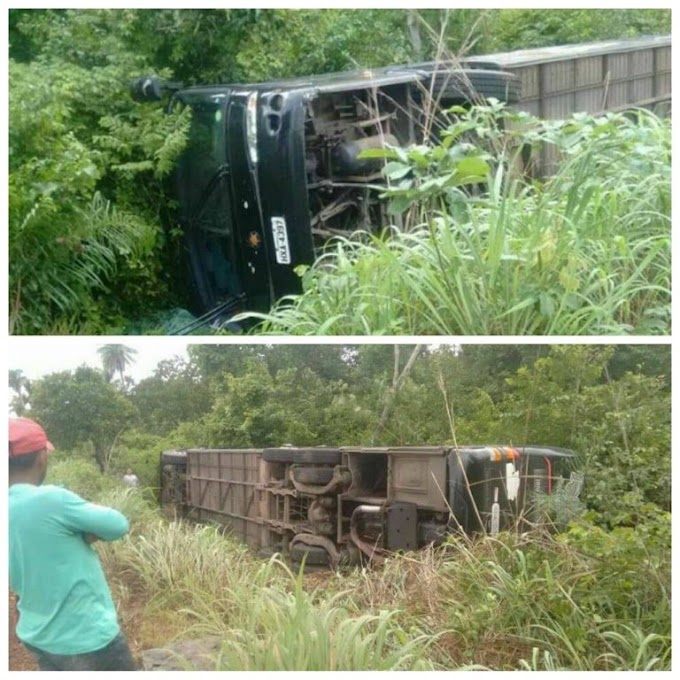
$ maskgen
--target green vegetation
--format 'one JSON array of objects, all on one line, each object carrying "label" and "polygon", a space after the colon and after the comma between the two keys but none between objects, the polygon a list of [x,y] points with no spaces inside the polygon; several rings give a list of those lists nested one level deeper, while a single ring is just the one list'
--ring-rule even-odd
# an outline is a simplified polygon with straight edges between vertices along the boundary
[{"label": "green vegetation", "polygon": [[[163,361],[154,375],[139,383],[104,382],[129,408],[118,413],[115,399],[98,402],[101,422],[116,422],[123,431],[108,450],[106,474],[101,474],[94,456],[96,433],[78,427],[68,432],[49,422],[55,403],[70,404],[93,379],[83,371],[58,373],[28,384],[15,370],[10,381],[32,395],[29,414],[43,423],[56,446],[47,481],[63,484],[89,498],[121,509],[131,519],[131,534],[123,541],[98,546],[126,628],[141,647],[163,646],[171,639],[217,634],[225,641],[217,666],[228,670],[309,669],[352,669],[659,670],[670,670],[671,566],[670,346],[477,346],[420,348],[414,360],[414,347],[306,345],[192,345],[189,360]],[[380,568],[298,576],[279,558],[264,561],[216,527],[169,521],[156,508],[159,451],[184,446],[263,447],[289,441],[300,445],[365,443],[375,438],[378,445],[496,442],[548,444],[573,448],[586,479],[579,512],[561,518],[559,533],[504,534],[495,539],[451,539],[442,548],[392,557]],[[146,489],[123,487],[121,474],[131,466]],[[65,405],[60,416],[67,424],[78,422]],[[396,374],[405,374],[397,390],[390,389]]]},{"label": "green vegetation", "polygon": [[[575,522],[562,534],[503,535],[469,544],[453,540],[441,548],[389,559],[384,568],[325,574],[321,579],[294,574],[276,557],[264,563],[212,528],[154,520],[147,509],[146,519],[136,520],[134,533],[124,542],[101,546],[104,563],[120,598],[132,583],[147,603],[144,618],[151,622],[173,611],[175,636],[220,635],[224,641],[216,666],[222,670],[364,670],[485,668],[499,670],[670,670],[670,514],[659,512],[634,528],[621,528],[608,532],[585,520]],[[130,513],[130,509],[104,495],[102,500]],[[150,635],[151,645],[167,643]]]},{"label": "green vegetation", "polygon": [[[126,88],[131,78],[149,72],[190,83],[239,82],[434,58],[444,53],[469,54],[579,41],[670,32],[670,10],[300,10],[27,10],[9,12],[9,241],[10,255],[9,306],[10,332],[20,334],[115,334],[140,328],[161,311],[186,307],[186,288],[180,272],[180,237],[169,216],[172,209],[165,187],[174,161],[184,144],[189,114],[165,115],[160,106],[132,102]],[[537,291],[514,290],[511,280],[487,319],[462,319],[477,326],[539,332],[552,325],[555,333],[588,327],[588,332],[664,332],[668,322],[664,298],[665,261],[651,257],[663,244],[657,233],[669,216],[662,211],[658,220],[650,213],[651,232],[640,238],[645,216],[632,216],[619,240],[606,241],[611,232],[599,232],[599,239],[573,267],[589,267],[591,259],[612,257],[622,272],[593,274],[594,280],[581,282],[598,309],[563,321],[563,297],[553,280]],[[359,332],[399,332],[414,325],[413,315],[426,315],[419,323],[430,328],[459,326],[462,320],[436,319],[431,310],[414,310],[411,296],[429,294],[427,278],[386,308],[364,310],[365,299],[354,316]],[[643,190],[627,183],[616,192],[604,189],[587,201],[591,215],[581,223],[597,227],[607,218],[618,218],[637,205]],[[467,250],[478,245],[470,234],[456,231],[455,252],[446,254],[466,264],[460,283],[483,293],[495,275],[469,268]],[[627,132],[641,154],[654,128],[663,148],[664,126],[647,118]],[[364,255],[404,265],[407,279],[422,263],[407,260],[378,243],[370,246]],[[321,331],[309,308],[296,323],[276,312],[277,323]],[[608,289],[633,300],[631,310],[600,301]],[[551,324],[539,318],[527,320],[538,295],[542,317],[554,306],[558,320]],[[501,216],[499,238],[516,240],[512,216]],[[518,211],[539,198],[521,195],[513,197]],[[591,167],[594,182],[608,178],[605,167]],[[398,252],[412,242],[401,235],[393,246]],[[428,304],[437,307],[442,290],[435,288]],[[330,288],[345,288],[347,276],[342,273]],[[558,192],[553,194],[559,202],[569,202],[570,191]],[[330,332],[336,332],[337,320],[325,316]],[[563,239],[584,236],[573,226]],[[481,219],[481,211],[472,201],[467,209]],[[373,35],[390,35],[390,41],[374,41]],[[543,214],[535,226],[545,227],[549,218]],[[660,150],[653,139],[647,156]],[[518,304],[526,307],[497,319]],[[635,168],[626,171],[626,179],[635,180]],[[560,240],[558,254],[571,245]],[[434,273],[436,266],[425,261],[426,270]],[[636,272],[648,256],[654,260]],[[355,243],[347,247],[355,258]],[[434,228],[434,215],[425,221]]]},{"label": "green vegetation", "polygon": [[[397,221],[403,224],[378,237],[359,232],[350,239],[339,238],[303,277],[304,294],[284,300],[267,315],[249,315],[264,321],[257,332],[292,334],[516,335],[645,334],[670,332],[670,207],[671,203],[670,124],[642,111],[631,117],[611,114],[597,119],[583,114],[563,123],[540,121],[525,114],[510,113],[498,104],[466,111],[444,133],[437,147],[387,151],[386,175],[390,184],[385,194]],[[519,157],[528,143],[535,152],[548,149],[560,159],[554,174],[545,181],[529,180],[517,171]],[[470,192],[470,185],[486,184],[484,193]],[[471,145],[467,134],[474,129],[477,141]]]}]

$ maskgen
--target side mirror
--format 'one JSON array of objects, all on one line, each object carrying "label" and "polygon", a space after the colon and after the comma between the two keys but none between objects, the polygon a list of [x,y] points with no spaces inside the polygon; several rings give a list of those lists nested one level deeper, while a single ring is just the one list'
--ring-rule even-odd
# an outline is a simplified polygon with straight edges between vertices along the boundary
[{"label": "side mirror", "polygon": [[182,83],[164,81],[156,76],[144,76],[136,79],[131,82],[130,86],[132,98],[136,101],[144,102],[153,101],[159,101],[162,99],[163,91],[176,91],[183,88]]},{"label": "side mirror", "polygon": [[162,99],[162,89],[161,80],[155,76],[143,76],[132,81],[131,86],[131,92],[132,98],[136,101],[158,101]]}]

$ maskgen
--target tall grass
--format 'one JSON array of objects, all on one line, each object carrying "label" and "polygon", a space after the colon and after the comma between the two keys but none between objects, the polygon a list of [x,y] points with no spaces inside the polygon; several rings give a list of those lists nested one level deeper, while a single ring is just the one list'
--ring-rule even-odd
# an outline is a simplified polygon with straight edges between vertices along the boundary
[{"label": "tall grass", "polygon": [[197,594],[213,605],[225,607],[228,612],[231,605],[237,606],[237,602],[226,597],[241,583],[248,581],[256,563],[243,545],[222,536],[215,527],[207,526],[196,527],[179,523],[168,523],[156,517],[127,540],[106,545],[102,555],[104,562],[119,574],[127,575],[142,586],[147,594],[161,605],[177,607],[187,604]]},{"label": "tall grass", "polygon": [[[338,239],[303,276],[304,293],[283,300],[269,314],[249,314],[260,322],[257,332],[296,334],[537,334],[554,335],[667,333],[670,327],[670,124],[645,111],[631,116],[609,114],[600,118],[579,115],[567,122],[539,121],[523,114],[509,114],[497,105],[473,109],[449,128],[438,148],[390,151],[393,177],[385,194],[398,211],[417,216],[415,228],[392,227],[380,235],[361,233]],[[545,181],[531,180],[514,170],[522,144],[556,149],[561,159],[555,174]],[[460,189],[462,167],[488,168],[484,192],[478,195]],[[477,131],[476,148],[465,138],[471,128]]]},{"label": "tall grass", "polygon": [[225,641],[215,667],[228,670],[368,670],[427,669],[434,666],[425,656],[433,637],[414,630],[405,631],[394,621],[395,613],[385,610],[369,613],[352,612],[340,603],[347,594],[330,596],[322,589],[308,591],[303,588],[302,577],[293,573],[276,557],[265,563],[254,558],[243,546],[224,537],[214,528],[155,521],[124,541],[102,546],[102,558],[107,572],[135,586],[149,598],[148,616],[153,616],[163,610],[172,610],[189,622],[185,635],[219,635]]},{"label": "tall grass", "polygon": [[303,589],[301,578],[291,575],[290,590],[282,590],[273,586],[258,588],[248,602],[247,613],[237,629],[222,629],[224,641],[217,667],[223,670],[432,670],[432,662],[424,658],[433,638],[421,633],[407,632],[396,623],[394,611],[382,610],[374,614],[352,614],[341,602],[347,598],[347,593],[340,593],[332,597],[314,590],[308,592]]},{"label": "tall grass", "polygon": [[352,590],[356,610],[371,611],[385,606],[399,612],[397,622],[407,630],[411,624],[440,635],[429,650],[429,658],[445,667],[482,667],[503,670],[666,670],[670,668],[671,641],[670,558],[670,516],[645,527],[607,532],[587,523],[574,523],[566,533],[556,536],[540,532],[517,536],[508,534],[474,541],[452,540],[440,549],[391,558],[381,570],[357,572],[341,579],[340,587]]},{"label": "tall grass", "polygon": [[293,573],[277,556],[264,562],[213,528],[151,520],[125,540],[100,547],[107,572],[136,590],[136,599],[149,602],[144,616],[149,620],[169,614],[183,624],[180,638],[216,635],[223,641],[214,668],[224,670],[367,670],[484,668],[502,670],[665,670],[670,668],[670,517],[665,516],[639,528],[607,532],[582,521],[557,537],[543,532],[475,540],[452,539],[442,547],[389,558],[383,567],[305,576]]}]

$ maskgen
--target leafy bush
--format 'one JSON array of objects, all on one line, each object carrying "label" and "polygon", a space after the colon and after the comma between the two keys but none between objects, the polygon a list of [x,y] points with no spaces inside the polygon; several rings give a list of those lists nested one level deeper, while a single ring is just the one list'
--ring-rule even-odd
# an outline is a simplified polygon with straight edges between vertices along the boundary
[{"label": "leafy bush", "polygon": [[[131,299],[137,307],[168,293],[161,278],[160,252],[165,238],[160,228],[159,211],[149,197],[162,195],[161,179],[169,172],[184,143],[188,114],[167,117],[159,108],[133,104],[126,90],[126,82],[143,67],[143,60],[127,52],[119,40],[110,33],[97,44],[94,15],[84,12],[39,28],[46,32],[39,56],[28,63],[10,62],[9,216],[11,331],[17,333],[49,333],[100,332],[122,325],[123,314],[129,314]],[[70,50],[69,33],[78,33],[82,51]],[[146,186],[145,196],[139,192],[140,181]]]},{"label": "leafy bush", "polygon": [[157,489],[159,484],[159,457],[163,447],[159,436],[136,430],[130,430],[125,432],[117,439],[112,451],[109,466],[110,473],[121,477],[131,468],[140,481],[140,485],[152,489]]},{"label": "leafy bush", "polygon": [[671,31],[669,10],[636,9],[623,12],[617,9],[602,9],[595,11],[579,9],[510,9],[496,12],[495,32],[492,37],[493,50],[516,50],[520,45],[526,48],[563,44],[586,42],[617,38],[630,38],[642,35],[665,34]]},{"label": "leafy bush", "polygon": [[94,460],[90,458],[69,457],[61,460],[55,458],[60,455],[55,453],[48,466],[48,471],[46,483],[60,485],[92,502],[96,502],[103,494],[120,488],[120,481],[107,475],[102,475]]}]

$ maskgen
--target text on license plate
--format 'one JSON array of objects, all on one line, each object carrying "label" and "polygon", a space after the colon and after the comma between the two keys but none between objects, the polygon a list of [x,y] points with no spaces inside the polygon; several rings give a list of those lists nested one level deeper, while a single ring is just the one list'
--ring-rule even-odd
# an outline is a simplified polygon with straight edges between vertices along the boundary
[{"label": "text on license plate", "polygon": [[271,220],[273,240],[276,260],[277,264],[290,264],[291,260],[289,244],[286,223],[284,217],[272,217]]}]

